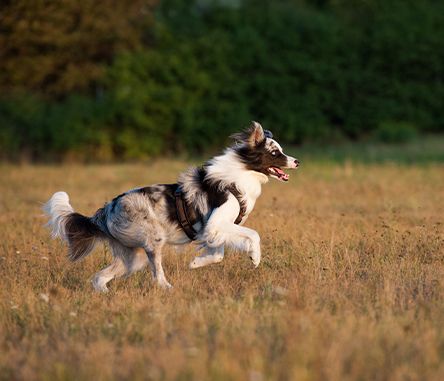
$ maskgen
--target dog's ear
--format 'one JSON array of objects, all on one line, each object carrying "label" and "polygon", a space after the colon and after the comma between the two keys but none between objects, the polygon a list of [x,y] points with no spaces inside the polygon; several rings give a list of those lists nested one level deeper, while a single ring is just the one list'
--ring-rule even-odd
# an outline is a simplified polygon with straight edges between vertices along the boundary
[{"label": "dog's ear", "polygon": [[250,135],[248,139],[248,142],[251,147],[254,147],[260,145],[265,139],[265,135],[264,131],[262,127],[258,122],[252,121],[249,129],[250,131]]},{"label": "dog's ear", "polygon": [[266,134],[272,134],[266,130],[264,131],[262,127],[258,122],[252,121],[250,125],[247,129],[240,133],[236,133],[231,136],[235,141],[248,144],[251,148],[259,145],[264,141],[267,136]]}]

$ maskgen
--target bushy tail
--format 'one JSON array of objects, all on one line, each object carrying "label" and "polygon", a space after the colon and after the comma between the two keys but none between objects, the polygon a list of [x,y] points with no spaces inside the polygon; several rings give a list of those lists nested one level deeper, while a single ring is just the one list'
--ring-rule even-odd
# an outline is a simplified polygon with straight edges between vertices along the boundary
[{"label": "bushy tail", "polygon": [[44,206],[43,208],[45,212],[49,217],[48,225],[52,232],[54,238],[58,237],[67,242],[69,247],[68,257],[71,261],[75,261],[84,257],[90,253],[99,239],[105,236],[99,226],[93,223],[92,219],[75,212],[69,202],[69,198],[67,192],[56,192]]}]

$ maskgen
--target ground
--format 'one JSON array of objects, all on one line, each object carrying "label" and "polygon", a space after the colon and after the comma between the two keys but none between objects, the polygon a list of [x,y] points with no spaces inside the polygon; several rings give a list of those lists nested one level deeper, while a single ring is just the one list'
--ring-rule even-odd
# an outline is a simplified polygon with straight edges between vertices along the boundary
[{"label": "ground", "polygon": [[244,253],[229,252],[221,264],[190,271],[187,266],[197,251],[191,245],[180,253],[168,248],[165,254],[165,270],[174,290],[165,291],[155,287],[147,271],[110,283],[110,293],[104,295],[93,292],[90,282],[92,275],[111,261],[108,250],[102,246],[82,262],[70,265],[66,258],[66,248],[59,242],[50,239],[40,207],[57,190],[66,190],[76,211],[90,215],[106,201],[128,189],[156,182],[171,182],[188,165],[177,160],[131,165],[0,166],[0,380],[24,379],[29,380],[249,380],[444,380],[444,167],[438,163],[407,164],[354,162],[312,161],[301,158],[303,163],[301,169],[292,173],[288,184],[270,180],[246,225],[260,232],[263,255],[261,265],[256,270]]}]

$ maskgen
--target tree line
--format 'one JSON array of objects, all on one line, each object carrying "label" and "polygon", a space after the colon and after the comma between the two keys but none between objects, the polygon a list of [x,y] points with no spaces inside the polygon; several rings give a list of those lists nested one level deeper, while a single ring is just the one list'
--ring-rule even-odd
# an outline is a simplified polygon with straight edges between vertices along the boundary
[{"label": "tree line", "polygon": [[208,1],[164,0],[82,0],[40,1],[14,0],[0,4],[0,156],[10,159],[27,158],[41,160],[57,160],[69,157],[84,160],[136,159],[165,154],[197,154],[221,147],[229,134],[244,126],[252,119],[259,120],[284,142],[297,144],[308,142],[332,142],[344,139],[380,139],[386,141],[408,140],[421,133],[444,131],[444,2],[432,0],[378,0],[363,2],[348,0],[230,0]]}]

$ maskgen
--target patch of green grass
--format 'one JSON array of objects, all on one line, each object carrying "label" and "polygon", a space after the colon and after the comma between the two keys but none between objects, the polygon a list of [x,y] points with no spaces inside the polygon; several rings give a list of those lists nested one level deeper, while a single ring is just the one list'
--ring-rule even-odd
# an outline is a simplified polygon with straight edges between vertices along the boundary
[{"label": "patch of green grass", "polygon": [[304,145],[300,147],[293,147],[284,150],[292,153],[302,161],[300,162],[308,161],[329,162],[342,163],[348,161],[366,163],[383,163],[390,162],[404,164],[413,164],[440,163],[444,162],[444,135],[437,135],[421,137],[404,143],[384,143],[372,141],[366,142],[347,142],[330,145]]}]

